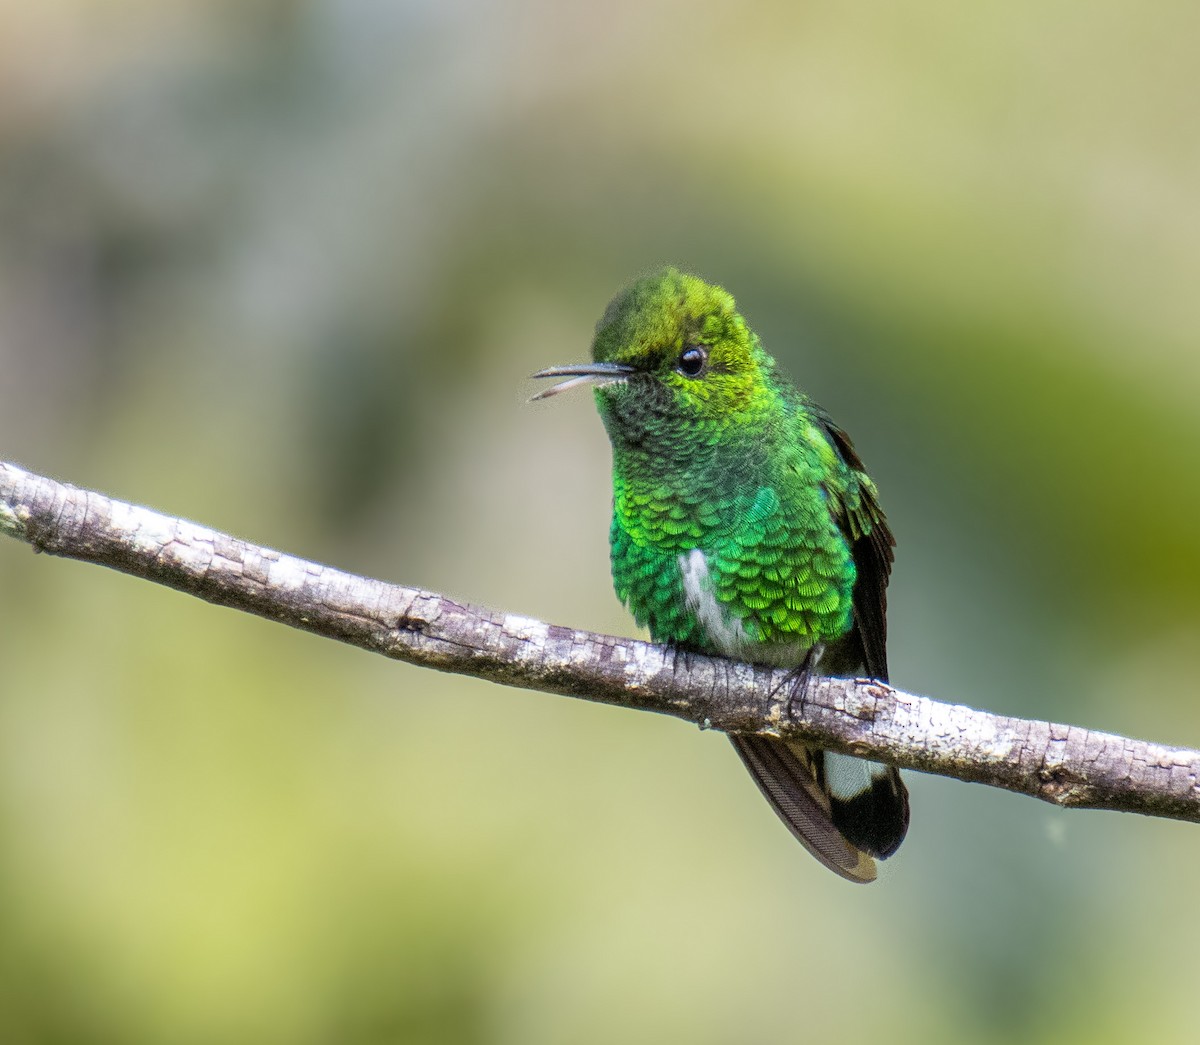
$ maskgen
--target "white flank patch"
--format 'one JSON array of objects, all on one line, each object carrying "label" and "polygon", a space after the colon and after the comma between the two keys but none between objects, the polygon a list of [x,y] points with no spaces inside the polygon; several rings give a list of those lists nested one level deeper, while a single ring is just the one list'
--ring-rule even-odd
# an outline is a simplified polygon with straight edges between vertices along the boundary
[{"label": "white flank patch", "polygon": [[732,658],[775,667],[797,667],[801,665],[809,648],[803,641],[758,643],[747,634],[740,619],[731,616],[727,608],[718,601],[714,594],[706,555],[700,548],[678,557],[687,606],[697,617],[709,642],[722,654]]},{"label": "white flank patch", "polygon": [[706,555],[701,549],[694,549],[689,553],[679,555],[679,563],[687,606],[695,614],[703,629],[706,637],[721,653],[731,657],[737,657],[750,643],[740,620],[729,618],[724,607],[718,602],[713,592]]}]

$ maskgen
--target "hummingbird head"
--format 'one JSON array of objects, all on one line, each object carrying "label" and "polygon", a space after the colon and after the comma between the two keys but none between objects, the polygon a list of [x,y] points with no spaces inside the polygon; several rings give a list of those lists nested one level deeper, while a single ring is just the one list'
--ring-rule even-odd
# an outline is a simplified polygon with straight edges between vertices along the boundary
[{"label": "hummingbird head", "polygon": [[593,343],[593,363],[547,368],[532,376],[570,378],[536,395],[540,399],[586,383],[594,386],[597,403],[615,450],[642,449],[659,457],[686,458],[770,421],[775,401],[770,380],[775,364],[737,311],[733,297],[722,288],[670,267],[637,280],[611,300],[598,324]]}]

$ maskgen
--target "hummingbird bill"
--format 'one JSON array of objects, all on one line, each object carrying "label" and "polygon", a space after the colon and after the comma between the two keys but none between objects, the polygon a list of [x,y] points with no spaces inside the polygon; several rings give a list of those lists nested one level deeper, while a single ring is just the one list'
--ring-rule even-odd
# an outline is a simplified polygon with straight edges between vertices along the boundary
[{"label": "hummingbird bill", "polygon": [[[539,399],[590,386],[612,447],[613,514],[610,529],[611,571],[616,594],[656,642],[758,664],[836,676],[887,679],[886,592],[895,548],[875,487],[845,431],[784,376],[724,289],[672,267],[634,281],[611,301],[596,327],[591,362],[545,368],[532,377],[561,380],[534,396]],[[896,768],[770,736],[730,735],[729,740],[768,802],[800,843],[825,866],[852,882],[874,881],[877,861],[895,854],[908,828],[909,808],[906,788]]]}]

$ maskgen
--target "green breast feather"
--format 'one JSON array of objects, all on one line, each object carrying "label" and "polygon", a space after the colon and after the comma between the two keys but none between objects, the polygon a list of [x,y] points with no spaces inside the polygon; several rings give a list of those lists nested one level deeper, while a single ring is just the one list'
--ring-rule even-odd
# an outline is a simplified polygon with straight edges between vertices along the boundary
[{"label": "green breast feather", "polygon": [[[614,515],[610,534],[613,576],[617,593],[656,640],[713,649],[714,645],[687,589],[689,553],[698,549],[704,555],[702,581],[731,623],[740,626],[746,643],[796,643],[805,647],[839,638],[852,628],[856,569],[847,537],[838,526],[832,511],[847,503],[858,509],[858,477],[842,463],[822,433],[816,428],[797,443],[769,485],[756,483],[743,493],[693,486],[685,490],[649,488],[618,471],[614,478]],[[735,472],[741,486],[749,476]]]}]

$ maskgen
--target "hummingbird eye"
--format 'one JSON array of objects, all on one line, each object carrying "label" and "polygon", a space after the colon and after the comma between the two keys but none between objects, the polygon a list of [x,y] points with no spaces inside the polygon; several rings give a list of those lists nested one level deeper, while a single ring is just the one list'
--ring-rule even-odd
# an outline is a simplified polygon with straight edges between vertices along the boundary
[{"label": "hummingbird eye", "polygon": [[704,346],[694,345],[685,348],[679,357],[677,368],[683,375],[694,378],[700,376],[705,370],[708,359],[708,351]]}]

